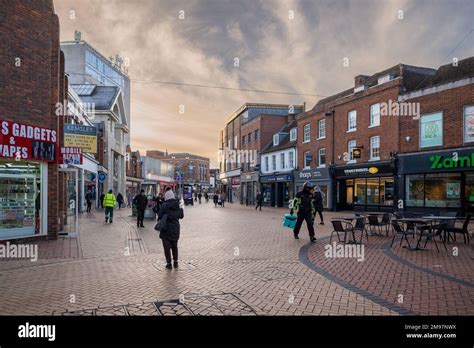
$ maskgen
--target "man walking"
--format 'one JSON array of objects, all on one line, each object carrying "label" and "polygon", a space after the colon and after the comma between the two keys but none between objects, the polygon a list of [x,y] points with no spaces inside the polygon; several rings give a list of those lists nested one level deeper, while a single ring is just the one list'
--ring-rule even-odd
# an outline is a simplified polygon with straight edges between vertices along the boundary
[{"label": "man walking", "polygon": [[321,221],[320,220],[320,225],[324,225],[324,220],[322,212],[324,211],[323,199],[325,195],[321,190],[319,186],[316,186],[315,191],[313,194],[314,200],[315,214],[318,213]]},{"label": "man walking", "polygon": [[86,193],[85,197],[87,206],[87,211],[88,213],[91,212],[92,201],[93,197],[91,192],[90,190]]},{"label": "man walking", "polygon": [[148,200],[145,194],[145,190],[141,190],[140,194],[137,195],[134,199],[134,203],[136,207],[137,211],[137,227],[144,227],[143,221],[145,212],[148,202]]},{"label": "man walking", "polygon": [[113,221],[113,212],[114,208],[116,205],[116,198],[114,194],[113,193],[112,189],[110,189],[107,194],[105,194],[103,202],[103,206],[105,207],[105,223],[109,223],[108,222],[112,223]]},{"label": "man walking", "polygon": [[299,232],[302,225],[303,221],[306,221],[307,226],[309,233],[311,243],[316,241],[313,223],[314,223],[313,218],[315,211],[313,195],[311,193],[312,186],[310,182],[305,182],[301,191],[297,193],[293,201],[290,213],[296,212],[297,218],[296,225],[294,229],[294,238],[299,240]]},{"label": "man walking", "polygon": [[255,209],[256,211],[259,207],[260,212],[262,209],[263,198],[261,192],[258,192],[256,196],[257,205],[256,205]]}]

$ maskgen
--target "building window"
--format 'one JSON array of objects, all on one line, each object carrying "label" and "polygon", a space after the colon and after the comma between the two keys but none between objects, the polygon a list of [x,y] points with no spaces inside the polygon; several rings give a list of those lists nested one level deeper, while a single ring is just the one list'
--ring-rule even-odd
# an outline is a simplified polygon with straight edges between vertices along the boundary
[{"label": "building window", "polygon": [[432,147],[437,146],[442,146],[443,144],[442,133],[443,135],[443,116],[441,112],[427,115],[420,116],[420,148]]},{"label": "building window", "polygon": [[326,130],[325,126],[326,124],[325,119],[323,119],[318,121],[318,138],[325,138],[326,136]]},{"label": "building window", "polygon": [[354,111],[350,111],[348,114],[348,130],[349,132],[354,131],[356,131],[357,125],[357,113],[354,109]]},{"label": "building window", "polygon": [[297,128],[293,128],[292,130],[291,128],[290,135],[290,141],[295,141],[297,138]]},{"label": "building window", "polygon": [[319,154],[318,152],[319,158],[319,166],[325,166],[326,164],[326,150],[325,148],[321,148],[320,150],[319,148]]},{"label": "building window", "polygon": [[242,136],[241,143],[243,146],[245,143],[245,136]]},{"label": "building window", "polygon": [[250,145],[251,141],[252,135],[250,132],[247,137],[248,139],[247,143],[248,142]]},{"label": "building window", "polygon": [[276,155],[272,155],[272,170],[275,171],[276,171]]},{"label": "building window", "polygon": [[234,149],[237,149],[238,140],[238,136],[236,134],[234,137]]},{"label": "building window", "polygon": [[352,161],[354,160],[352,151],[355,147],[356,149],[356,140],[352,140],[348,142],[348,148],[349,160]]},{"label": "building window", "polygon": [[311,153],[308,151],[307,150],[304,154],[304,168],[306,169],[310,168],[312,159]]},{"label": "building window", "polygon": [[380,126],[380,103],[376,103],[378,104],[371,105],[370,110],[370,127]]},{"label": "building window", "polygon": [[303,142],[305,143],[310,141],[310,124],[306,124],[305,126],[304,124],[304,133]]},{"label": "building window", "polygon": [[294,168],[294,154],[292,150],[290,153],[289,151],[289,165],[290,169]]},{"label": "building window", "polygon": [[474,106],[468,106],[464,108],[464,142],[468,143],[469,142],[474,142]]},{"label": "building window", "polygon": [[254,133],[254,139],[256,142],[259,138],[259,129],[256,129]]},{"label": "building window", "polygon": [[280,156],[281,164],[281,168],[284,169],[286,168],[285,157],[285,153],[281,153]]},{"label": "building window", "polygon": [[275,134],[274,136],[273,134],[273,146],[277,146],[279,142],[279,134]]},{"label": "building window", "polygon": [[270,171],[269,166],[269,158],[267,155],[265,158],[265,171],[268,172]]},{"label": "building window", "polygon": [[370,159],[373,160],[380,160],[380,136],[375,136],[370,138]]},{"label": "building window", "polygon": [[408,175],[406,177],[406,185],[405,187],[407,200],[406,202],[407,206],[416,207],[454,208],[461,208],[461,173],[455,173],[450,174],[446,173],[440,173],[442,174]]}]

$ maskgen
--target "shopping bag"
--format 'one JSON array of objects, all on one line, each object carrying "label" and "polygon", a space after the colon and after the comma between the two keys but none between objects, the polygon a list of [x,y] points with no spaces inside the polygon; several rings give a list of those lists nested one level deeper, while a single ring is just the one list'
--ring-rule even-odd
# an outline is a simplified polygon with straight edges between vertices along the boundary
[{"label": "shopping bag", "polygon": [[286,227],[293,229],[296,225],[297,216],[290,214],[285,214],[283,220],[282,224],[285,228]]}]

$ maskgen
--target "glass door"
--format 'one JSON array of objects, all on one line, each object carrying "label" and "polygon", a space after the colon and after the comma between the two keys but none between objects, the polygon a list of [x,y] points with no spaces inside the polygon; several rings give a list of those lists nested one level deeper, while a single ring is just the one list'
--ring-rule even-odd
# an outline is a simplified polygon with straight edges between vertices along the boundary
[{"label": "glass door", "polygon": [[78,233],[78,194],[78,173],[77,169],[63,169],[62,172],[64,172],[66,184],[66,198],[66,210],[64,218],[63,229],[60,234],[74,235]]}]

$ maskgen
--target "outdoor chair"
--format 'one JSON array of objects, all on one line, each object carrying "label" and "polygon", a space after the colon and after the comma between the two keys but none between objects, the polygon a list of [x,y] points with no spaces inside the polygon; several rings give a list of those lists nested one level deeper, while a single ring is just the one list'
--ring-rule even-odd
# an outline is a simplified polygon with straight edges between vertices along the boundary
[{"label": "outdoor chair", "polygon": [[379,233],[381,233],[381,229],[383,226],[383,224],[381,223],[376,215],[369,215],[368,218],[369,226],[371,233],[373,233],[375,232],[373,231],[378,229]]},{"label": "outdoor chair", "polygon": [[380,223],[384,228],[385,226],[386,235],[387,237],[391,228],[391,214],[389,213],[384,213],[382,217],[382,219]]},{"label": "outdoor chair", "polygon": [[362,243],[362,241],[364,233],[365,233],[368,242],[368,232],[366,228],[366,218],[364,217],[359,217],[361,218],[357,218],[355,224],[353,228],[354,236],[356,232],[361,232],[360,243]]},{"label": "outdoor chair", "polygon": [[407,235],[414,235],[414,232],[411,230],[407,230],[397,221],[393,221],[391,222],[394,232],[395,232],[391,243],[390,248],[392,247],[394,242],[397,235],[401,235],[400,242],[400,246],[401,246],[404,239],[405,239],[407,243],[409,248],[411,248]]},{"label": "outdoor chair", "polygon": [[467,214],[462,227],[454,227],[446,228],[446,231],[448,235],[448,241],[450,237],[450,233],[453,233],[454,237],[455,242],[456,240],[456,234],[458,233],[463,235],[465,245],[470,243],[470,239],[469,235],[468,226],[470,222],[471,218],[471,214]]},{"label": "outdoor chair", "polygon": [[343,234],[344,234],[344,238],[343,243],[346,243],[347,235],[347,233],[352,233],[354,240],[355,240],[353,225],[348,221],[335,219],[331,221],[333,226],[333,230],[331,233],[330,239],[329,243],[331,243],[334,232],[336,234],[339,242],[341,242],[340,236],[338,235]]},{"label": "outdoor chair", "polygon": [[[454,228],[456,227],[456,220],[454,219],[451,219],[443,221],[447,223],[446,228],[444,232],[444,237],[445,241],[447,237],[449,243],[450,236],[448,232],[447,234],[447,229]],[[440,216],[444,216],[455,217],[457,216],[457,213],[455,212],[441,211],[440,214]]]},{"label": "outdoor chair", "polygon": [[447,246],[446,248],[445,240],[443,237],[443,233],[445,232],[447,224],[446,223],[442,223],[432,227],[432,229],[428,232],[423,234],[423,237],[427,237],[426,238],[423,248],[426,248],[426,246],[429,240],[433,241],[435,244],[437,250],[439,253],[439,249],[436,241],[436,237],[440,237],[440,238],[443,243],[445,249],[447,252]]}]

